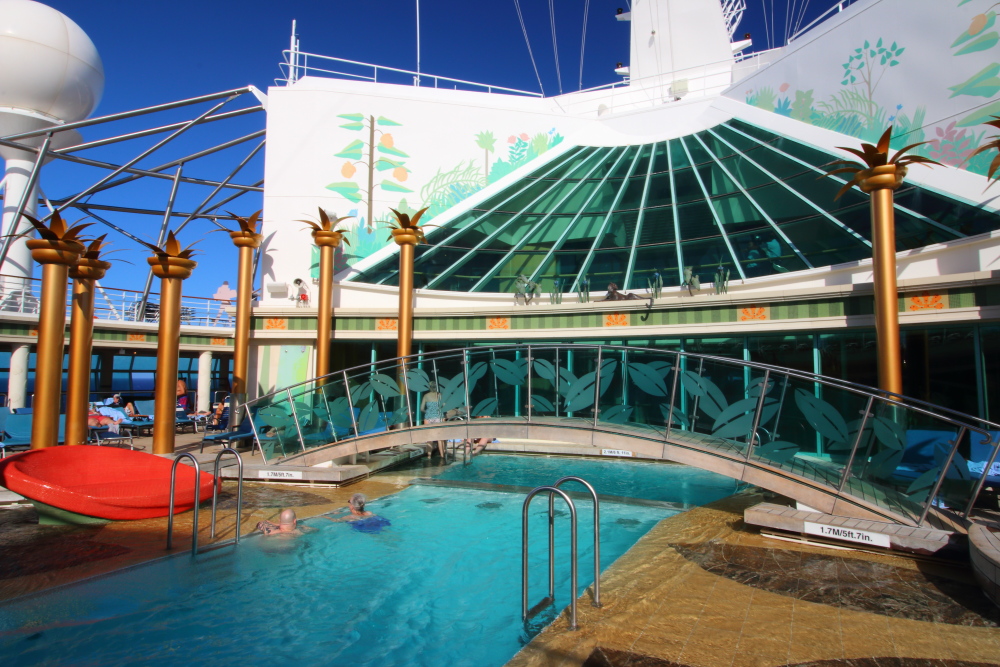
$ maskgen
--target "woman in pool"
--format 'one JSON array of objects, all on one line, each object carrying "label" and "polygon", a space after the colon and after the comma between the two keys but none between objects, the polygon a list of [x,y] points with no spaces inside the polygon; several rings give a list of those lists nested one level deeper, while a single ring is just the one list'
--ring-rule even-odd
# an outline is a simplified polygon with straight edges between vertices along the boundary
[{"label": "woman in pool", "polygon": [[365,510],[366,498],[362,493],[354,493],[351,497],[348,503],[349,515],[335,519],[328,517],[325,518],[335,522],[352,522],[374,516],[372,512]]},{"label": "woman in pool", "polygon": [[[421,410],[424,416],[424,424],[442,423],[443,419],[441,408],[441,397],[436,383],[431,382],[429,386],[428,392],[424,394],[421,403]],[[431,441],[431,450],[430,455],[433,456],[435,447],[443,460],[445,457],[445,441]]]}]

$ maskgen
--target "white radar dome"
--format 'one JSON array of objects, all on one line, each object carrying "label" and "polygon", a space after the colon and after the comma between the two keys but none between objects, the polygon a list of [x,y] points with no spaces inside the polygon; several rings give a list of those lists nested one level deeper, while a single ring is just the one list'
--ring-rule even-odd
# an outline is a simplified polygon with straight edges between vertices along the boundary
[{"label": "white radar dome", "polygon": [[[92,41],[78,25],[56,9],[32,0],[0,0],[0,110],[17,114],[38,115],[65,122],[82,120],[92,113],[101,99],[105,81],[102,61]],[[0,134],[4,129],[5,122],[0,120]]]}]

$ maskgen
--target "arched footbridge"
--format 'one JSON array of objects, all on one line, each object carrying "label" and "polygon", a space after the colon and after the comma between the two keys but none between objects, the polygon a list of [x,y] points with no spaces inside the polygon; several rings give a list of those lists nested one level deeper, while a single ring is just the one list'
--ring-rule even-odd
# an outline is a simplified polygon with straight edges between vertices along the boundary
[{"label": "arched footbridge", "polygon": [[568,442],[608,450],[625,450],[638,457],[685,463],[763,487],[827,513],[920,526],[933,517],[955,521],[969,512],[1000,449],[1000,425],[923,402],[831,378],[746,361],[652,348],[591,345],[508,345],[473,347],[394,359],[357,367],[289,387],[240,406],[250,416],[257,444],[268,464],[314,465],[342,457],[401,445],[462,438],[524,439]]}]

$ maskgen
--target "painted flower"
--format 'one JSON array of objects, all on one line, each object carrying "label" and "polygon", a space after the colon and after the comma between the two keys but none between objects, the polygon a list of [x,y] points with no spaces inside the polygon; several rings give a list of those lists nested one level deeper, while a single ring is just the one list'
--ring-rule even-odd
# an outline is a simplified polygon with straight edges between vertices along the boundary
[{"label": "painted flower", "polygon": [[356,173],[356,169],[354,165],[350,162],[345,162],[341,169],[341,174],[346,178],[350,178]]},{"label": "painted flower", "polygon": [[786,92],[789,88],[790,84],[786,83],[782,83],[778,90],[782,93]]},{"label": "painted flower", "polygon": [[529,135],[526,133],[520,133],[519,138],[523,141],[528,142],[530,139]]},{"label": "painted flower", "polygon": [[380,139],[380,144],[388,148],[392,148],[394,145],[394,140],[391,134],[383,134]]},{"label": "painted flower", "polygon": [[401,182],[407,180],[408,176],[408,171],[405,167],[399,166],[401,167],[396,167],[393,171],[393,177],[397,180]]},{"label": "painted flower", "polygon": [[513,144],[515,143],[517,139],[516,138],[514,135],[511,135],[508,139],[508,143]]}]

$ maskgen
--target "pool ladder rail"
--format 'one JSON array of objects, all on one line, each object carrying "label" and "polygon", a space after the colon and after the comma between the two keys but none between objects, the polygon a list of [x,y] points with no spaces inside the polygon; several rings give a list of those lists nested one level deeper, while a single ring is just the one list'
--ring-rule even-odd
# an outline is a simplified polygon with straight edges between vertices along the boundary
[{"label": "pool ladder rail", "polygon": [[[557,494],[568,504],[571,517],[571,553],[570,630],[577,630],[577,590],[578,574],[577,570],[578,548],[577,513],[575,505],[569,495],[558,487],[569,481],[581,483],[589,490],[594,502],[594,577],[592,606],[599,608],[602,604],[600,598],[600,544],[599,499],[594,487],[584,479],[574,476],[560,478],[554,485],[537,487],[528,493],[522,508],[522,618],[525,623],[555,602],[554,580],[555,566],[554,533],[554,499]],[[549,549],[549,581],[548,596],[529,609],[528,602],[528,511],[531,500],[540,493],[548,493],[549,501],[548,521]]]},{"label": "pool ladder rail", "polygon": [[[215,539],[217,514],[218,492],[221,485],[220,467],[223,456],[228,453],[235,457],[238,468],[237,483],[237,500],[235,538],[228,540],[211,544],[204,550],[230,545],[239,545],[242,508],[243,463],[240,454],[233,448],[225,447],[215,457],[211,523],[211,538]],[[169,552],[172,548],[172,541],[176,483],[176,473],[178,465],[182,459],[189,458],[193,465],[195,472],[192,542],[191,551],[192,556],[199,554],[198,541],[199,494],[200,467],[197,459],[190,453],[185,452],[177,455],[173,463],[171,471],[166,548]]]}]

